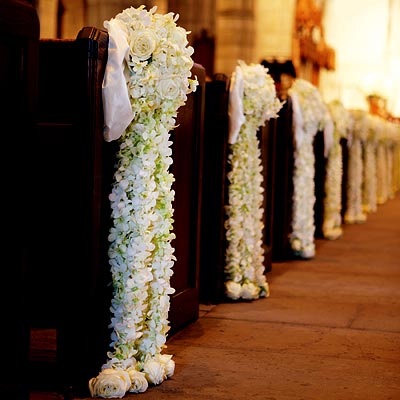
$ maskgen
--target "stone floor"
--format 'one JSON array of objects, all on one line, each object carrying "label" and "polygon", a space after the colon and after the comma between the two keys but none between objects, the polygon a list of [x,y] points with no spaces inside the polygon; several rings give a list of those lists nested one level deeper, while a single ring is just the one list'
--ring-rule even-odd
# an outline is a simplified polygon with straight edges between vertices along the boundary
[{"label": "stone floor", "polygon": [[368,216],[365,224],[344,225],[344,236],[336,241],[317,240],[316,257],[311,260],[274,263],[267,277],[271,292],[271,297],[251,302],[227,303],[210,306],[201,306],[201,315],[199,319],[169,339],[166,353],[173,354],[176,365],[174,376],[157,387],[151,387],[143,394],[128,394],[125,399],[156,400],[245,400],[249,399],[268,400],[400,400],[400,196],[378,207],[378,211]]}]

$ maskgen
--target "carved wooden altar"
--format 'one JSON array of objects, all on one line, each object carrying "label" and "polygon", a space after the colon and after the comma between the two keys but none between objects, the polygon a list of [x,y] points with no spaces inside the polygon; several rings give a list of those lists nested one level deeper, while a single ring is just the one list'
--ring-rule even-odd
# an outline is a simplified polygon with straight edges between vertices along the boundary
[{"label": "carved wooden altar", "polygon": [[326,42],[324,36],[324,30],[322,22],[325,0],[297,0],[293,44],[293,61],[300,76],[318,87],[320,71],[323,68],[330,70],[335,70],[335,51]]}]

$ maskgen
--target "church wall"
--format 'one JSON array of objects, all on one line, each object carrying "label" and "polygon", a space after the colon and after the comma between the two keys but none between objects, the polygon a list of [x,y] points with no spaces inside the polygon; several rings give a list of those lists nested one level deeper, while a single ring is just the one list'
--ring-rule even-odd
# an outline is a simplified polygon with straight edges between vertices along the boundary
[{"label": "church wall", "polygon": [[294,22],[294,15],[296,0],[260,0],[244,1],[217,0],[216,29],[216,52],[215,57],[216,71],[225,73],[229,75],[234,69],[239,58],[248,63],[257,63],[266,58],[275,58],[284,60],[292,58],[292,34]]},{"label": "church wall", "polygon": [[185,0],[187,1],[179,0],[166,0],[166,9],[169,11],[179,15],[178,24],[191,32],[188,38],[190,44],[193,44],[194,39],[200,36],[202,30],[205,30],[209,36],[215,36],[215,24],[216,0]]},{"label": "church wall", "polygon": [[[86,10],[84,6],[84,0],[63,0],[64,11],[62,19],[61,38],[74,38],[82,26],[94,26],[102,30],[104,21],[113,17],[124,9],[132,6],[137,7],[142,4],[149,8],[156,5],[159,13],[173,12],[179,14],[178,24],[191,32],[188,38],[191,45],[204,29],[209,36],[215,38],[214,71],[229,75],[234,69],[239,59],[249,62],[259,62],[264,58],[271,57],[285,59],[291,58],[292,44],[292,32],[295,4],[296,0],[142,0],[86,0]],[[51,38],[57,36],[57,0],[39,0],[38,5],[45,10],[40,16],[43,33],[42,37]]]},{"label": "church wall", "polygon": [[53,38],[57,37],[57,0],[40,0],[37,6],[38,14],[40,21],[40,38]]},{"label": "church wall", "polygon": [[285,60],[292,58],[292,44],[295,8],[296,4],[296,0],[268,0],[270,1],[256,0],[255,24],[256,30],[256,40],[254,54],[255,61],[259,63],[262,59],[273,58]]},{"label": "church wall", "polygon": [[159,12],[165,12],[165,4],[167,0],[156,1],[150,0],[86,0],[87,5],[86,9],[85,22],[86,26],[94,26],[100,29],[103,29],[103,22],[110,19],[127,8],[132,7],[138,7],[141,5],[145,5],[148,9],[158,4]]},{"label": "church wall", "polygon": [[248,63],[254,61],[255,29],[255,9],[253,0],[247,1],[235,0],[237,1],[221,0],[217,0],[216,46],[215,59],[215,68],[216,72],[229,74],[236,68],[238,58]]}]

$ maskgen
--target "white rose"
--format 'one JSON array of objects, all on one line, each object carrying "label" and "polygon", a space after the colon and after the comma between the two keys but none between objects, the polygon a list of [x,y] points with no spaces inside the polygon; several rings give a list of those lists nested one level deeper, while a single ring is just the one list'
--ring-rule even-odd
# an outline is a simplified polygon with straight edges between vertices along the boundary
[{"label": "white rose", "polygon": [[302,256],[305,258],[311,258],[315,256],[315,248],[313,244],[309,244],[311,245],[306,246],[304,250],[303,251]]},{"label": "white rose", "polygon": [[172,355],[163,354],[160,354],[157,356],[157,360],[164,366],[166,377],[170,378],[171,377],[173,376],[175,368],[175,363],[172,359]]},{"label": "white rose", "polygon": [[260,290],[257,286],[250,282],[242,285],[241,293],[241,297],[244,299],[245,299],[249,300],[258,298],[258,297]]},{"label": "white rose", "polygon": [[296,251],[300,251],[301,249],[301,241],[297,238],[293,240],[291,244],[293,250]]},{"label": "white rose", "polygon": [[188,44],[187,35],[188,32],[183,28],[182,27],[178,27],[172,31],[172,39],[176,46],[183,47],[184,47]]},{"label": "white rose", "polygon": [[148,387],[148,383],[146,378],[145,373],[139,371],[134,368],[131,368],[127,370],[129,374],[131,382],[131,386],[130,387],[129,392],[137,393],[141,393],[146,391]]},{"label": "white rose", "polygon": [[241,287],[240,283],[237,283],[233,281],[229,281],[225,283],[226,289],[226,293],[227,297],[231,298],[231,299],[235,300],[240,298],[241,288]]},{"label": "white rose", "polygon": [[166,78],[168,79],[164,79],[160,80],[158,87],[158,91],[161,97],[164,98],[172,100],[178,98],[180,90],[179,85],[177,85],[175,81],[170,78]]},{"label": "white rose", "polygon": [[257,278],[257,283],[260,291],[259,292],[259,297],[269,297],[270,293],[269,285],[268,282],[265,281],[265,277],[263,274],[264,280],[258,279]]},{"label": "white rose", "polygon": [[97,377],[90,379],[89,384],[89,388],[91,397],[114,398],[122,398],[129,389],[131,383],[129,375],[126,371],[108,368],[103,370]]},{"label": "white rose", "polygon": [[154,51],[156,47],[157,43],[157,38],[154,32],[150,31],[137,31],[132,33],[132,37],[130,39],[130,47],[132,52],[134,56],[136,56],[139,60],[144,61],[150,58]]},{"label": "white rose", "polygon": [[148,360],[144,365],[143,371],[144,371],[147,381],[152,384],[157,385],[161,383],[164,380],[165,376],[165,371],[164,367],[161,363],[154,360]]}]

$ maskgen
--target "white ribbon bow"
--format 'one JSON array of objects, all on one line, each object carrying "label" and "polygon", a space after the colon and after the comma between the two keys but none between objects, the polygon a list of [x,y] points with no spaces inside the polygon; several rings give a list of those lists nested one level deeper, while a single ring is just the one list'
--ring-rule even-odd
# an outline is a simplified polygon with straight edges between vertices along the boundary
[{"label": "white ribbon bow", "polygon": [[104,26],[107,30],[109,35],[108,58],[102,85],[102,92],[104,116],[104,139],[109,142],[118,139],[129,125],[133,119],[134,115],[130,102],[126,80],[124,76],[124,60],[129,50],[129,46],[126,37],[125,32],[114,18],[109,21],[105,21]]},{"label": "white ribbon bow", "polygon": [[241,69],[238,65],[232,74],[229,92],[228,114],[229,116],[229,128],[228,143],[233,144],[236,142],[239,132],[241,127],[245,121],[245,118],[243,108],[243,98],[244,88],[243,77]]}]

